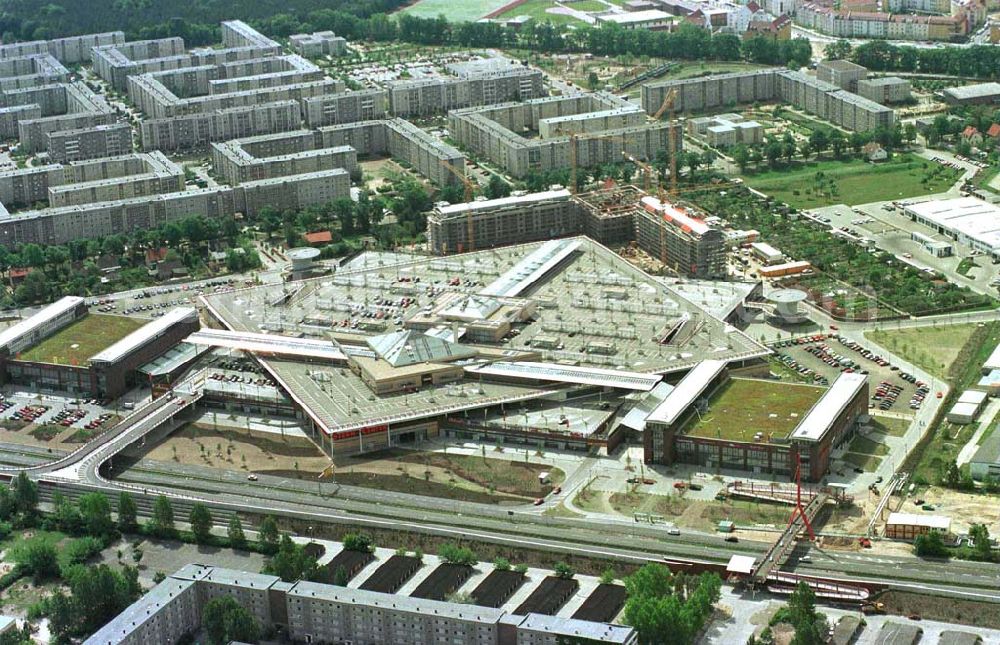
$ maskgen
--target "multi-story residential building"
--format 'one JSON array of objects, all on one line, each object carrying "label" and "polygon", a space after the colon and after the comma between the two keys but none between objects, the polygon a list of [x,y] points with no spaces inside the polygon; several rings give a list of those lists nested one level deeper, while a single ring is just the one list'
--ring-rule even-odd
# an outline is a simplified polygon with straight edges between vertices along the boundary
[{"label": "multi-story residential building", "polygon": [[64,64],[74,64],[89,61],[91,49],[97,47],[125,43],[124,32],[118,31],[105,33],[91,34],[46,40],[13,43],[0,45],[0,59],[46,54],[50,54]]},{"label": "multi-story residential building", "polygon": [[85,641],[85,645],[141,645],[172,642],[201,626],[201,608],[214,597],[229,597],[248,610],[264,629],[281,628],[293,641],[307,643],[354,643],[358,645],[380,645],[388,643],[475,645],[553,645],[566,642],[606,643],[636,645],[636,633],[629,627],[532,614],[525,616],[507,614],[504,610],[423,599],[303,581],[288,584],[273,576],[192,564],[184,567],[158,585]]},{"label": "multi-story residential building", "polygon": [[311,128],[329,125],[373,120],[385,118],[387,109],[388,95],[386,91],[381,89],[342,92],[307,98],[301,102],[306,125]]},{"label": "multi-story residential building", "polygon": [[289,37],[289,43],[292,49],[302,56],[313,58],[326,55],[331,56],[341,56],[347,51],[347,41],[342,37],[338,37],[331,31],[321,31],[308,34],[295,34]]},{"label": "multi-story residential building", "polygon": [[132,151],[132,128],[126,123],[113,123],[106,125],[98,125],[94,127],[51,132],[46,135],[46,150],[53,161],[61,163],[121,155]]},{"label": "multi-story residential building", "polygon": [[818,63],[816,70],[816,79],[835,85],[844,90],[856,92],[858,82],[866,78],[868,70],[864,67],[845,60],[826,60]]},{"label": "multi-story residential building", "polygon": [[422,117],[445,113],[453,109],[533,99],[544,96],[543,77],[540,71],[511,63],[484,69],[469,69],[457,78],[437,78],[395,81],[388,84],[390,111],[395,117]]},{"label": "multi-story residential building", "polygon": [[904,102],[911,100],[911,86],[909,81],[897,77],[891,76],[860,80],[858,84],[857,93],[865,98],[881,104],[888,104]]},{"label": "multi-story residential building", "polygon": [[299,102],[288,100],[249,106],[221,109],[210,112],[142,121],[140,125],[142,149],[172,151],[203,148],[212,142],[297,129],[301,122]]}]

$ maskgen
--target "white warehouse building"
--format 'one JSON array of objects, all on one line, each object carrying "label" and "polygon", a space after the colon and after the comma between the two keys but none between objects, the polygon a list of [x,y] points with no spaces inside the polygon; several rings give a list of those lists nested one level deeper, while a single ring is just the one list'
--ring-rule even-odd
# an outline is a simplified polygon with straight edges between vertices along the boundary
[{"label": "white warehouse building", "polygon": [[931,201],[908,205],[905,209],[906,214],[913,220],[961,243],[996,258],[1000,258],[1000,206],[972,197],[962,197],[947,200]]}]

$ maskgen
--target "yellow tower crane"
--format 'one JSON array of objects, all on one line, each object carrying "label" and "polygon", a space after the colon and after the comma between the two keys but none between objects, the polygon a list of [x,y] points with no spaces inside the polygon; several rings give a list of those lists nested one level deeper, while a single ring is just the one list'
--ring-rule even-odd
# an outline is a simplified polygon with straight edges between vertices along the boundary
[{"label": "yellow tower crane", "polygon": [[[673,132],[668,129],[668,149],[669,163],[671,187],[670,191],[672,195],[677,195],[677,183],[676,141]],[[661,119],[664,113],[668,113],[668,123],[672,126],[674,122],[674,105],[677,94],[676,88],[671,88],[665,95],[662,104],[653,116],[655,120]]]},{"label": "yellow tower crane", "polygon": [[[461,181],[465,187],[464,196],[465,203],[472,201],[474,191],[477,185],[464,174],[464,160],[461,171],[446,160],[441,160],[440,164]],[[467,251],[471,252],[475,250],[475,241],[473,217],[471,209],[467,209],[467,235],[468,247]]]}]

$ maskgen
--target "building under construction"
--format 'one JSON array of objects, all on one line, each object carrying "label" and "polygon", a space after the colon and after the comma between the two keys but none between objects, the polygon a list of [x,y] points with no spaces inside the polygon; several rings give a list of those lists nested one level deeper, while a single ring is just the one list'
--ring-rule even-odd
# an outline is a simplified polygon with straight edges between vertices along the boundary
[{"label": "building under construction", "polygon": [[680,274],[700,278],[720,278],[725,276],[725,241],[723,233],[680,207],[653,198],[634,186],[622,186],[575,195],[562,188],[537,193],[515,195],[505,198],[437,207],[428,218],[428,238],[432,252],[443,255],[583,234],[605,245],[611,246],[636,241],[643,250]]}]

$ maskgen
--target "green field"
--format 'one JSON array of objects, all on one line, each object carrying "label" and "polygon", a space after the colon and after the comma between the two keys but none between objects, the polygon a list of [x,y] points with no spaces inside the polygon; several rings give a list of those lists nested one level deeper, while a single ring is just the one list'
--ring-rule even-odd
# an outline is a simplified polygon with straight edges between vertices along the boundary
[{"label": "green field", "polygon": [[497,10],[510,2],[510,0],[417,0],[419,1],[405,8],[401,12],[423,18],[435,18],[443,14],[450,22],[458,22],[475,21],[489,13]]},{"label": "green field", "polygon": [[798,424],[803,416],[824,393],[823,388],[786,382],[775,382],[747,379],[732,379],[716,393],[709,404],[708,411],[699,417],[695,416],[686,434],[698,437],[738,441],[752,441],[754,434],[760,432],[780,438],[786,437]]},{"label": "green field", "polygon": [[857,159],[812,161],[805,163],[794,163],[789,167],[748,174],[743,177],[750,186],[794,207],[802,209],[839,204],[853,205],[915,197],[947,191],[959,177],[959,171],[907,154],[899,154],[889,161],[874,165]]},{"label": "green field", "polygon": [[704,62],[687,62],[679,64],[658,80],[676,80],[692,78],[713,74],[737,72],[745,72],[768,68],[767,66],[750,63],[736,62],[708,61]]},{"label": "green field", "polygon": [[925,327],[910,329],[866,331],[865,336],[905,360],[925,370],[939,378],[948,379],[949,366],[954,364],[964,346],[977,328],[977,324],[963,324],[937,327]]},{"label": "green field", "polygon": [[85,365],[89,358],[141,327],[146,321],[120,316],[89,314],[20,354],[20,360],[67,365]]}]

